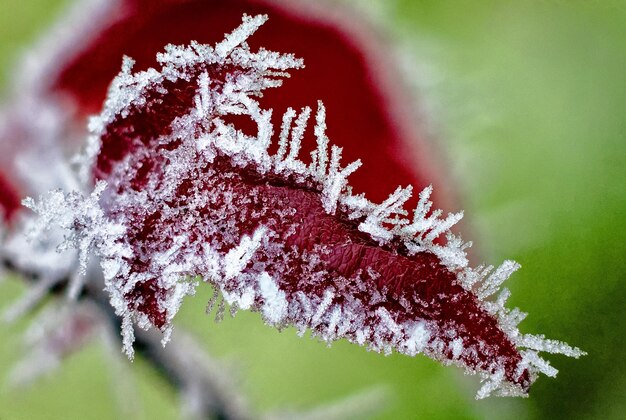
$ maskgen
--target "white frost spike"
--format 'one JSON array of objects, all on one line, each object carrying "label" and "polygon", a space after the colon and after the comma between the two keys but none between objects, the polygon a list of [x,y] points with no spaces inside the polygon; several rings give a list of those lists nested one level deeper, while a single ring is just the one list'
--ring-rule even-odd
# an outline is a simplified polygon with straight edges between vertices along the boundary
[{"label": "white frost spike", "polygon": [[279,149],[274,157],[277,162],[283,161],[287,149],[289,140],[288,139],[291,128],[292,121],[296,114],[295,110],[289,107],[283,115],[280,135],[279,136]]},{"label": "white frost spike", "polygon": [[315,327],[320,324],[324,315],[329,308],[334,298],[334,293],[331,289],[327,289],[324,293],[322,300],[317,307],[316,311],[311,320],[311,327]]},{"label": "white frost spike", "polygon": [[571,347],[565,343],[555,340],[548,339],[543,335],[524,334],[519,341],[519,345],[526,347],[533,350],[555,354],[562,354],[571,357],[578,358],[587,354],[587,353],[575,347]]},{"label": "white frost spike", "polygon": [[361,166],[361,161],[359,160],[353,162],[343,169],[340,166],[340,162],[342,150],[340,147],[333,145],[331,149],[331,155],[330,164],[327,176],[324,182],[322,194],[322,201],[325,209],[330,215],[335,213],[340,195],[347,185],[347,177],[355,171]]},{"label": "white frost spike", "polygon": [[505,305],[511,294],[510,290],[507,288],[503,288],[497,298],[496,303],[498,307],[503,308]]},{"label": "white frost spike", "polygon": [[86,276],[82,275],[79,271],[71,274],[69,281],[67,295],[70,300],[76,301],[84,286],[86,280]]},{"label": "white frost spike", "polygon": [[494,267],[490,265],[486,267],[484,265],[480,265],[473,269],[468,268],[461,273],[458,278],[459,281],[463,286],[466,290],[472,290],[475,284],[477,284],[484,280],[485,277],[492,271]]},{"label": "white frost spike", "polygon": [[[108,221],[99,205],[100,196],[106,187],[106,182],[99,180],[89,198],[77,192],[65,193],[58,191],[51,192],[46,199],[40,198],[39,202],[35,202],[32,198],[28,198],[23,201],[24,205],[39,214],[38,222],[32,229],[30,234],[33,239],[37,238],[45,231],[56,225],[72,233],[59,247],[61,250],[73,247],[79,249],[79,264],[80,270],[84,274],[90,252],[95,248],[99,248],[100,244],[117,240],[122,237],[126,230],[122,225]],[[75,229],[79,225],[82,229]]]},{"label": "white frost spike", "polygon": [[462,212],[448,214],[447,218],[443,220],[439,221],[425,237],[426,241],[433,241],[437,238],[443,233],[449,231],[449,229],[460,221],[463,217],[463,212]]},{"label": "white frost spike", "polygon": [[500,322],[503,328],[507,331],[517,331],[517,326],[527,317],[527,313],[520,311],[517,307],[509,311],[505,309],[499,314]]},{"label": "white frost spike", "polygon": [[134,350],[133,345],[135,338],[134,329],[130,313],[124,313],[122,320],[121,330],[123,345],[123,350],[124,352],[130,360],[134,359]]},{"label": "white frost spike", "polygon": [[528,350],[520,352],[523,356],[523,361],[533,367],[534,367],[542,373],[550,377],[556,377],[558,370],[551,366],[549,362],[539,356],[537,352],[532,350]]},{"label": "white frost spike", "polygon": [[213,103],[210,92],[209,88],[210,82],[209,77],[207,72],[203,72],[199,77],[198,83],[199,91],[195,98],[195,103],[197,115],[197,119],[203,119],[212,114],[213,112]]},{"label": "white frost spike", "polygon": [[401,334],[401,329],[399,325],[394,321],[390,313],[383,307],[381,307],[376,310],[376,313],[382,321],[382,325],[385,326],[392,335],[393,336],[397,337]]},{"label": "white frost spike", "polygon": [[226,58],[235,48],[243,43],[261,26],[268,20],[267,15],[259,15],[252,17],[244,15],[242,24],[232,32],[222,41],[215,46],[215,53],[221,58]]},{"label": "white frost spike", "polygon": [[390,219],[394,215],[405,216],[406,212],[403,207],[404,203],[412,196],[412,186],[406,188],[398,187],[395,192],[390,195],[384,202],[374,208],[374,209],[358,227],[360,231],[368,233],[375,239],[384,242],[393,238],[394,233],[385,227],[383,223],[402,224],[408,223],[407,219]]},{"label": "white frost spike", "polygon": [[284,291],[280,290],[276,282],[272,279],[268,273],[264,272],[259,275],[258,281],[261,295],[264,301],[262,308],[263,315],[267,322],[273,325],[279,325],[286,316],[288,305]]},{"label": "white frost spike", "polygon": [[432,202],[430,201],[430,197],[432,193],[433,189],[432,185],[425,188],[420,192],[418,204],[414,212],[414,222],[425,219],[428,212],[432,206]]},{"label": "white frost spike", "polygon": [[450,347],[452,351],[452,355],[454,359],[458,359],[461,354],[462,354],[463,350],[463,340],[460,338],[456,338],[450,343]]},{"label": "white frost spike", "polygon": [[420,192],[418,205],[415,210],[412,224],[404,228],[403,230],[407,235],[412,236],[419,234],[420,239],[432,226],[441,213],[441,210],[435,210],[428,218],[427,215],[432,206],[432,202],[430,200],[430,196],[432,193],[432,184]]},{"label": "white frost spike", "polygon": [[322,179],[325,176],[328,163],[328,148],[329,140],[326,134],[326,110],[322,102],[318,100],[318,109],[316,115],[316,123],[314,131],[317,142],[317,148],[315,152],[313,152],[313,159],[316,165],[312,166],[312,170],[317,174],[318,179]]},{"label": "white frost spike", "polygon": [[510,260],[506,260],[483,282],[477,292],[477,295],[480,300],[483,300],[497,292],[503,282],[514,272],[520,268],[519,264]]},{"label": "white frost spike", "polygon": [[403,344],[406,349],[408,355],[413,356],[417,354],[422,352],[427,345],[430,338],[430,334],[428,330],[423,322],[418,322],[410,331],[409,336]]},{"label": "white frost spike", "polygon": [[259,149],[264,152],[270,146],[273,129],[271,124],[272,110],[267,110],[265,111],[260,111],[257,123],[258,131],[258,136],[257,140],[259,144]]},{"label": "white frost spike", "polygon": [[341,305],[334,305],[329,318],[328,327],[327,332],[330,339],[336,339],[337,335],[336,331],[338,326],[342,319],[342,312]]},{"label": "white frost spike", "polygon": [[477,393],[476,398],[478,399],[482,399],[487,397],[493,392],[502,386],[504,381],[504,370],[500,370],[486,378],[484,383]]},{"label": "white frost spike", "polygon": [[261,244],[261,242],[266,233],[266,229],[262,227],[258,227],[251,238],[248,236],[243,236],[239,245],[228,252],[224,258],[224,279],[228,280],[233,278],[241,273],[252,258],[255,252]]},{"label": "white frost spike", "polygon": [[293,164],[297,159],[301,146],[301,141],[302,141],[311,112],[311,107],[304,107],[301,111],[296,120],[295,125],[291,132],[291,140],[289,146],[289,154],[285,160],[287,164]]}]

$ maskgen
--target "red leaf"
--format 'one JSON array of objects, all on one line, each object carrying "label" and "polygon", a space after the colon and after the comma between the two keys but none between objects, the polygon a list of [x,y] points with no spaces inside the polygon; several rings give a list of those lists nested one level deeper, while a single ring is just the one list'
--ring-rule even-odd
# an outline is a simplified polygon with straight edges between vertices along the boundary
[{"label": "red leaf", "polygon": [[[144,327],[150,324],[167,331],[184,295],[194,292],[193,276],[199,275],[215,286],[230,305],[261,311],[267,323],[278,326],[295,325],[301,332],[308,328],[327,341],[343,338],[387,353],[394,349],[409,356],[422,352],[445,363],[455,363],[489,378],[479,396],[496,391],[504,395],[525,395],[538,370],[553,376],[556,372],[535,350],[559,352],[578,357],[581,351],[538,337],[520,335],[515,324],[523,317],[504,308],[507,291],[495,302],[484,301],[518,265],[507,261],[479,285],[490,270],[468,268],[461,240],[449,235],[448,228],[460,218],[454,214],[441,221],[436,212],[430,212],[429,188],[422,193],[413,220],[406,219],[404,207],[411,191],[399,189],[380,205],[352,193],[346,179],[357,165],[340,166],[341,149],[329,146],[325,131],[325,109],[319,105],[315,130],[317,147],[308,160],[300,160],[299,152],[309,110],[303,109],[292,128],[293,110],[285,114],[278,143],[271,147],[272,115],[253,99],[269,87],[278,86],[286,70],[301,67],[296,59],[263,51],[253,54],[243,42],[265,19],[248,17],[240,28],[213,49],[195,43],[188,47],[170,47],[160,58],[162,69],[131,74],[130,60],[112,84],[105,108],[93,125],[94,174],[109,183],[100,199],[105,218],[90,227],[102,236],[97,243],[113,304],[124,317],[128,335],[131,318]],[[445,246],[435,240],[443,233],[449,236]],[[329,111],[340,115],[338,123],[352,126],[340,117],[344,109]]]}]

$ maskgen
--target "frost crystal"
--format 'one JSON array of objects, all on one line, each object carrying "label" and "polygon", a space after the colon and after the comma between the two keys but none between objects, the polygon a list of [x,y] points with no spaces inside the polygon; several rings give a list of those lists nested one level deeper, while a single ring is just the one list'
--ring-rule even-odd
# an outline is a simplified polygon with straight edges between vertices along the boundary
[{"label": "frost crystal", "polygon": [[326,108],[318,102],[313,132],[318,144],[308,160],[300,158],[301,146],[313,111],[306,106],[299,112],[287,108],[278,131],[271,123],[272,110],[262,109],[256,99],[265,89],[280,87],[289,70],[302,67],[302,60],[262,49],[253,53],[245,42],[268,18],[261,16],[243,18],[243,24],[214,47],[193,43],[188,46],[168,46],[157,58],[162,68],[132,73],[133,60],[127,58],[112,85],[102,113],[90,122],[91,135],[82,162],[84,183],[97,179],[95,192],[86,198],[77,193],[53,192],[45,199],[27,204],[40,214],[40,228],[56,223],[70,232],[64,244],[77,246],[84,266],[88,250],[100,258],[111,302],[122,321],[125,351],[132,356],[133,326],[160,328],[168,339],[172,320],[185,296],[194,293],[196,275],[213,285],[232,308],[258,310],[268,324],[280,327],[294,325],[301,334],[308,329],[327,343],[343,338],[388,355],[394,350],[412,356],[420,353],[482,375],[486,382],[477,395],[524,395],[540,371],[552,377],[557,372],[537,354],[540,350],[577,357],[584,353],[559,342],[521,334],[516,327],[523,314],[503,307],[509,292],[504,290],[495,301],[486,300],[519,265],[506,260],[499,268],[469,268],[463,241],[449,232],[462,213],[441,216],[441,211],[431,211],[430,186],[419,194],[419,202],[411,217],[405,208],[413,188],[399,188],[379,205],[353,193],[347,178],[361,165],[359,161],[341,164],[342,148],[331,144],[326,134]]}]

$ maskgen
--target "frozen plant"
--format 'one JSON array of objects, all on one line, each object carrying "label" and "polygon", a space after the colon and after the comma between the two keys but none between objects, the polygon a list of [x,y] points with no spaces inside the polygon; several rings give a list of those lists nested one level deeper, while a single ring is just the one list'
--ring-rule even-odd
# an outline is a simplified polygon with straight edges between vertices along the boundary
[{"label": "frozen plant", "polygon": [[[449,231],[463,216],[432,209],[432,187],[426,186],[418,195],[414,209],[409,211],[413,187],[399,187],[380,203],[360,192],[349,177],[362,165],[360,160],[344,163],[343,151],[327,134],[327,114],[343,110],[326,108],[321,101],[298,110],[287,108],[277,123],[274,113],[283,111],[264,107],[260,99],[269,91],[281,89],[290,71],[302,69],[304,61],[292,55],[248,46],[267,15],[244,16],[242,24],[216,44],[168,45],[156,58],[157,66],[134,70],[134,59],[125,56],[121,71],[109,86],[103,110],[89,121],[89,132],[81,154],[69,162],[60,150],[49,157],[55,168],[51,191],[42,192],[41,182],[31,182],[37,195],[22,202],[33,212],[16,214],[16,193],[8,180],[0,183],[8,229],[0,250],[6,266],[33,279],[33,291],[9,311],[11,319],[26,311],[63,282],[71,299],[89,296],[102,314],[106,299],[115,312],[106,321],[120,327],[124,352],[132,359],[135,340],[154,343],[156,329],[167,352],[172,331],[172,322],[186,296],[194,294],[200,280],[211,284],[217,293],[209,305],[259,312],[266,324],[279,328],[294,326],[301,335],[307,331],[329,343],[342,338],[386,355],[394,351],[410,356],[421,354],[481,376],[484,382],[477,395],[525,396],[540,373],[554,377],[557,371],[539,353],[559,353],[576,358],[585,353],[564,343],[520,332],[517,326],[526,314],[504,307],[510,292],[500,286],[520,266],[509,260],[496,267],[470,267],[465,250],[469,245]],[[62,133],[65,115],[46,118],[44,113],[34,127],[50,127],[48,133]],[[54,139],[32,145],[33,154],[54,143]],[[184,359],[161,353],[161,364]],[[189,383],[188,395],[198,395],[193,385],[207,380],[201,378]],[[232,397],[218,395],[219,402],[232,401]],[[188,365],[178,370],[193,375]],[[315,140],[311,151],[303,147]],[[240,406],[225,411],[239,413]]]}]

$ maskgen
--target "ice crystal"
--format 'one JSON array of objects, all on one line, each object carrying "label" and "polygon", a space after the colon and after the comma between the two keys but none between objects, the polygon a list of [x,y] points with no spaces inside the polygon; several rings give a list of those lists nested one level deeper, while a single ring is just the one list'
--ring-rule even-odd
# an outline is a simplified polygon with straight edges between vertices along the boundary
[{"label": "ice crystal", "polygon": [[504,290],[495,301],[487,300],[519,265],[506,260],[500,267],[470,269],[464,249],[469,246],[449,230],[463,215],[459,213],[445,216],[430,207],[431,186],[420,193],[418,204],[410,219],[405,207],[413,188],[399,188],[379,205],[352,191],[348,178],[361,164],[357,161],[342,165],[342,148],[331,144],[326,134],[326,109],[321,102],[316,106],[314,134],[318,145],[307,160],[301,158],[301,145],[313,110],[308,107],[284,112],[276,143],[271,109],[262,109],[257,99],[266,89],[280,87],[289,70],[302,68],[302,61],[289,54],[250,50],[247,40],[268,18],[244,16],[242,25],[213,47],[192,42],[189,46],[168,46],[156,57],[161,67],[132,73],[133,59],[125,58],[120,75],[112,83],[103,111],[90,122],[91,133],[82,163],[82,182],[88,186],[95,176],[97,186],[92,194],[54,192],[46,198],[26,203],[39,214],[39,227],[57,224],[70,232],[64,243],[78,247],[82,266],[88,253],[99,256],[111,302],[122,321],[125,351],[132,357],[133,324],[145,329],[153,325],[165,332],[164,341],[168,341],[172,320],[186,295],[194,294],[196,275],[213,285],[232,308],[259,310],[267,323],[278,327],[295,326],[300,333],[308,330],[328,343],[343,338],[386,354],[396,351],[411,356],[420,353],[482,375],[485,382],[478,395],[524,395],[539,372],[552,376],[557,372],[537,353],[543,351],[577,357],[584,353],[561,342],[522,334],[516,329],[522,313],[503,307],[509,292]]}]

